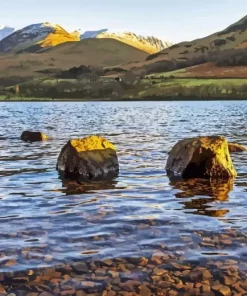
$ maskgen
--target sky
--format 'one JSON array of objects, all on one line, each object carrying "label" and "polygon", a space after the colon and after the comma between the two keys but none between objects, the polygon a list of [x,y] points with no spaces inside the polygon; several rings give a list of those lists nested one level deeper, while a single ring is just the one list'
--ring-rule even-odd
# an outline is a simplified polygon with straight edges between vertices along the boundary
[{"label": "sky", "polygon": [[223,29],[242,18],[247,14],[247,0],[139,0],[33,0],[0,0],[0,25],[6,25],[19,29],[31,24],[45,22],[57,23],[69,31],[81,29],[83,32],[87,30],[97,30],[107,28],[114,32],[131,31],[138,34],[147,35],[152,35],[175,43],[183,41],[188,41],[206,36]]}]

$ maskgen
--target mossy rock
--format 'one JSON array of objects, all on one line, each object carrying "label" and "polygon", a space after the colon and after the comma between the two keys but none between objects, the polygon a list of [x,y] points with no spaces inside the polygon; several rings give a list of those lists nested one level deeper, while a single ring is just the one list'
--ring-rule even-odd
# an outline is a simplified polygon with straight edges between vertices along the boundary
[{"label": "mossy rock", "polygon": [[79,139],[74,139],[69,141],[62,149],[57,162],[57,169],[59,173],[61,178],[66,179],[81,181],[88,181],[112,179],[118,175],[119,171],[119,167],[117,155],[115,146],[110,142],[103,138],[98,136],[90,136],[85,138]]},{"label": "mossy rock", "polygon": [[227,140],[223,137],[217,136],[209,136],[207,137],[199,137],[181,140],[173,147],[169,154],[166,166],[167,173],[170,178],[177,178],[189,179],[193,178],[214,179],[227,179],[236,177],[237,175],[236,171],[234,167],[229,153]]},{"label": "mossy rock", "polygon": [[34,132],[28,131],[24,131],[21,136],[20,139],[23,141],[27,142],[31,142],[44,141],[49,139],[49,137],[45,134],[41,132]]}]

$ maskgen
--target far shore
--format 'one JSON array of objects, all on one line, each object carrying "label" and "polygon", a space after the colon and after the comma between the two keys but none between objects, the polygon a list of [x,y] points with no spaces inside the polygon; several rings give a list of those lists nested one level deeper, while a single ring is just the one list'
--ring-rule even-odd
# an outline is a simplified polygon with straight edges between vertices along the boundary
[{"label": "far shore", "polygon": [[177,97],[160,97],[156,96],[140,98],[124,98],[118,99],[106,98],[94,99],[90,98],[74,99],[65,99],[37,98],[28,98],[22,99],[17,97],[10,99],[6,100],[6,99],[0,96],[0,102],[4,102],[8,103],[15,102],[131,102],[152,101],[162,101],[166,102],[173,101],[245,101],[247,100],[247,96],[245,97],[234,97],[230,96],[226,97],[227,96],[205,98],[191,97],[185,97],[181,96]]}]

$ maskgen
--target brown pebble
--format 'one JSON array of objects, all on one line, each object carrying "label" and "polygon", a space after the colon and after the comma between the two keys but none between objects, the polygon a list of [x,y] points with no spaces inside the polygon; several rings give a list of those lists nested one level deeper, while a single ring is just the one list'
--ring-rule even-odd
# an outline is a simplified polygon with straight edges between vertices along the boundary
[{"label": "brown pebble", "polygon": [[146,266],[148,263],[148,259],[144,257],[142,257],[140,262],[139,265],[142,266]]},{"label": "brown pebble", "polygon": [[173,262],[171,262],[171,265],[177,269],[182,270],[188,270],[192,268],[189,266],[183,265]]},{"label": "brown pebble", "polygon": [[159,275],[157,276],[162,275],[163,275],[167,273],[167,270],[158,268],[157,266],[153,271],[154,276],[155,275]]},{"label": "brown pebble", "polygon": [[77,292],[76,290],[76,296],[87,296],[87,294],[83,291],[82,290],[78,290]]},{"label": "brown pebble", "polygon": [[203,280],[211,279],[212,278],[212,274],[209,272],[211,271],[205,270],[202,272],[202,276]]},{"label": "brown pebble", "polygon": [[113,291],[109,291],[107,294],[107,296],[115,296],[116,294],[117,293]]},{"label": "brown pebble", "polygon": [[41,293],[40,292],[39,296],[52,296],[54,295],[48,292],[45,291]]},{"label": "brown pebble", "polygon": [[112,278],[116,279],[115,278],[119,277],[119,272],[113,270],[109,270],[108,272],[112,277]]},{"label": "brown pebble", "polygon": [[141,285],[140,287],[139,285],[140,295],[141,296],[152,296],[151,290],[146,286],[145,285]]},{"label": "brown pebble", "polygon": [[203,293],[206,293],[211,291],[211,290],[210,286],[206,284],[202,284],[202,285],[201,289]]},{"label": "brown pebble", "polygon": [[161,281],[157,283],[160,288],[165,289],[171,287],[171,285],[172,283],[168,281]]},{"label": "brown pebble", "polygon": [[236,277],[228,276],[224,276],[223,279],[224,284],[228,286],[232,285],[233,284],[237,281],[238,278]]},{"label": "brown pebble", "polygon": [[218,292],[221,294],[219,295],[226,296],[231,296],[231,291],[229,287],[227,286],[223,286],[223,287],[218,290]]},{"label": "brown pebble", "polygon": [[7,261],[5,264],[6,267],[10,267],[11,266],[16,265],[16,263],[17,263],[15,259],[10,259],[12,260]]},{"label": "brown pebble", "polygon": [[232,244],[232,240],[228,239],[223,239],[225,240],[221,240],[220,243],[226,245],[231,245]]},{"label": "brown pebble", "polygon": [[53,259],[54,258],[50,255],[46,255],[44,259],[45,262],[51,262]]},{"label": "brown pebble", "polygon": [[71,288],[70,290],[65,290],[60,292],[60,295],[65,296],[70,295],[74,295],[75,293],[75,289]]},{"label": "brown pebble", "polygon": [[95,286],[95,283],[91,281],[82,281],[81,284],[83,288],[91,288]]},{"label": "brown pebble", "polygon": [[38,293],[32,292],[31,292],[26,295],[28,296],[37,296],[41,293],[36,292]]},{"label": "brown pebble", "polygon": [[168,290],[167,296],[178,296],[178,292],[174,290],[170,290],[169,292]]}]

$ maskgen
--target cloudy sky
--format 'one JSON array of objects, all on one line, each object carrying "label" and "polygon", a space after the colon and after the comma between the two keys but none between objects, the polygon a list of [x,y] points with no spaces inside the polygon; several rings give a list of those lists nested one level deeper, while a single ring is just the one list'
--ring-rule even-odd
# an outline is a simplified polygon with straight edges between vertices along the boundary
[{"label": "cloudy sky", "polygon": [[237,21],[247,14],[247,9],[246,0],[157,0],[153,1],[149,0],[35,0],[8,0],[0,2],[0,24],[11,26],[17,29],[21,28],[30,24],[44,22],[58,23],[70,32],[79,29],[83,31],[88,30],[95,30],[107,28],[111,31],[132,31],[139,34],[152,35],[174,42],[187,41],[205,36],[220,30]]}]

